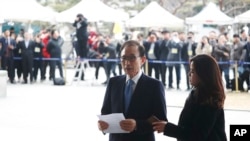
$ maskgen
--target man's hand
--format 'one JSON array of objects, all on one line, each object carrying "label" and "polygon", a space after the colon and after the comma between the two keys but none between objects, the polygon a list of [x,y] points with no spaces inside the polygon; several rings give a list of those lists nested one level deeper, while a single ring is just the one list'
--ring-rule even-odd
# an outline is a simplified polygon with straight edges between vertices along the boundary
[{"label": "man's hand", "polygon": [[124,119],[126,120],[122,120],[120,123],[121,129],[123,129],[123,130],[131,132],[135,130],[136,128],[136,121],[133,119]]},{"label": "man's hand", "polygon": [[9,45],[8,48],[12,50],[14,49],[14,46],[13,45]]},{"label": "man's hand", "polygon": [[109,126],[108,123],[104,122],[106,121],[99,120],[98,123],[98,127],[100,131],[106,130]]}]

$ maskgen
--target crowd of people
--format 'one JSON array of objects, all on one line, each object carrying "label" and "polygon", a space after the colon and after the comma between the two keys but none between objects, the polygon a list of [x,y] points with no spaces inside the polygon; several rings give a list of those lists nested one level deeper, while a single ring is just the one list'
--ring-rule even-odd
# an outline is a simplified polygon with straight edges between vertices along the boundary
[{"label": "crowd of people", "polygon": [[[17,83],[17,82],[25,84],[32,83],[36,82],[38,78],[38,71],[40,71],[40,80],[43,81],[46,79],[46,71],[48,66],[50,68],[49,73],[49,80],[54,80],[56,76],[55,75],[56,67],[58,66],[60,73],[60,77],[63,77],[62,64],[62,57],[61,59],[62,51],[62,45],[64,44],[64,40],[59,34],[58,30],[52,29],[43,30],[38,34],[34,35],[21,29],[20,33],[18,35],[15,33],[13,28],[4,31],[3,35],[0,38],[0,52],[1,66],[0,64],[2,70],[7,70],[8,74],[9,82],[13,84]],[[17,74],[17,79],[15,78]]]},{"label": "crowd of people", "polygon": [[[148,62],[148,67],[143,66],[145,71],[150,76],[162,81],[163,85],[172,90],[176,85],[176,89],[180,89],[181,73],[182,64],[187,77],[181,80],[186,80],[186,88],[187,90],[191,89],[188,78],[189,68],[189,61],[191,57],[200,54],[205,54],[213,56],[219,64],[219,67],[225,81],[225,88],[230,89],[235,89],[234,82],[235,77],[238,77],[240,86],[245,81],[249,90],[249,71],[250,65],[246,62],[250,62],[249,50],[250,52],[250,44],[246,31],[242,30],[239,34],[235,34],[231,37],[226,33],[217,34],[214,30],[207,35],[202,36],[198,43],[195,39],[195,35],[192,31],[187,33],[164,30],[160,31],[151,31],[145,36],[141,33],[134,36],[125,36],[123,40],[115,44],[111,42],[110,36],[104,36],[101,34],[95,34],[93,39],[89,45],[89,49],[97,53],[97,55],[91,57],[98,58],[103,58],[120,60],[120,48],[124,41],[131,39],[136,40],[145,47],[146,55]],[[98,71],[100,66],[104,66],[106,71],[107,79],[106,83],[109,79],[111,72],[116,76],[115,68],[117,65],[120,76],[122,73],[121,66],[119,62],[100,62],[96,63],[96,79],[98,79]],[[238,76],[236,76],[235,69],[236,65],[238,70]],[[173,70],[174,68],[176,77],[173,76]],[[232,70],[234,76],[230,75]],[[106,66],[110,63],[109,67]],[[168,78],[166,75],[168,72]],[[177,80],[173,80],[174,77]],[[174,81],[177,84],[173,84]]]},{"label": "crowd of people", "polygon": [[[250,90],[249,76],[250,70],[250,65],[246,62],[250,62],[250,44],[248,34],[243,29],[239,34],[235,34],[231,37],[226,33],[217,34],[215,31],[211,31],[208,35],[204,35],[198,42],[195,39],[195,34],[192,32],[185,33],[166,30],[159,31],[151,30],[146,36],[141,33],[136,34],[124,34],[123,40],[115,40],[112,36],[88,30],[88,21],[82,14],[78,14],[72,26],[76,28],[76,35],[77,41],[72,43],[77,56],[77,62],[87,58],[94,59],[103,59],[103,61],[89,62],[95,69],[95,78],[98,79],[100,66],[104,68],[106,76],[106,80],[103,84],[107,84],[111,76],[121,75],[123,73],[120,62],[120,49],[123,43],[130,39],[135,40],[145,47],[146,55],[148,62],[147,67],[143,66],[148,75],[153,77],[161,81],[165,87],[171,89],[175,88],[180,90],[180,80],[186,81],[186,88],[188,91],[191,87],[188,80],[189,64],[190,57],[200,54],[205,54],[213,56],[219,63],[220,69],[225,81],[225,88],[230,89],[235,88],[234,84],[231,78],[235,78],[235,61],[237,62],[238,76],[241,86],[245,80]],[[12,28],[4,32],[0,39],[0,43],[1,69],[7,70],[10,83],[21,82],[27,84],[29,79],[30,83],[36,82],[38,75],[38,70],[40,70],[40,81],[46,80],[46,71],[49,66],[49,80],[55,79],[55,71],[58,66],[61,78],[63,78],[62,61],[62,48],[64,40],[59,34],[58,30],[52,29],[42,30],[39,34],[35,35],[21,30],[17,36]],[[182,64],[186,74],[186,78],[181,79],[181,72]],[[81,74],[81,80],[84,80],[84,71],[80,72],[76,72],[75,77]],[[234,76],[229,76],[232,69]],[[173,75],[173,70],[175,70],[175,78]],[[16,73],[17,79],[14,78]],[[22,73],[24,77],[21,79]]]}]

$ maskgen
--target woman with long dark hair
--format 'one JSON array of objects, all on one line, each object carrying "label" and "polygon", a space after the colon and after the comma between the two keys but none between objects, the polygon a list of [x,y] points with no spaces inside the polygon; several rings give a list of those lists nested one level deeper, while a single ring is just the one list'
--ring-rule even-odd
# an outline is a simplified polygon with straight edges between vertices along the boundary
[{"label": "woman with long dark hair", "polygon": [[209,55],[202,54],[194,57],[190,60],[190,69],[189,76],[190,82],[193,87],[193,89],[186,100],[185,104],[180,116],[179,120],[178,125],[168,122],[164,121],[154,122],[152,127],[159,133],[163,132],[166,136],[174,137],[178,139],[178,141],[227,141],[225,130],[224,104],[225,96],[224,87],[223,87],[221,74],[217,62],[213,57]]}]

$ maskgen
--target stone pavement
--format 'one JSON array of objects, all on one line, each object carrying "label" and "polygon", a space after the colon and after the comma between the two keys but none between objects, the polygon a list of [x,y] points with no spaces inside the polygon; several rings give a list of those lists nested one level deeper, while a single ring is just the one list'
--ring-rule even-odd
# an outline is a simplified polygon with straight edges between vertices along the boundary
[{"label": "stone pavement", "polygon": [[[107,141],[108,135],[104,136],[97,128],[97,121],[98,119],[96,115],[100,114],[100,110],[102,103],[106,87],[101,83],[105,81],[104,69],[100,69],[100,76],[98,80],[94,80],[94,70],[90,69],[86,70],[86,80],[78,82],[73,81],[74,71],[73,69],[67,69],[65,75],[67,79],[67,84],[64,86],[54,86],[52,81],[47,80],[43,82],[38,81],[33,84],[7,84],[7,98],[0,98],[0,140],[5,141],[70,141],[68,140],[81,141],[86,140],[87,137],[94,141]],[[234,124],[250,124],[250,93],[239,93],[226,91],[227,97],[225,103],[226,133],[229,138],[229,125]],[[184,81],[181,85],[182,90],[172,90],[166,89],[167,112],[169,121],[174,123],[178,123],[179,115],[189,92],[184,90],[185,86]],[[156,141],[176,141],[176,139],[164,136],[156,133]]]},{"label": "stone pavement", "polygon": [[[240,110],[249,111],[250,113],[250,93],[244,92],[236,92],[226,91],[226,98],[224,108],[230,110]],[[166,95],[167,105],[177,107],[183,107],[184,103],[189,92],[187,91],[170,90],[166,90]]]}]

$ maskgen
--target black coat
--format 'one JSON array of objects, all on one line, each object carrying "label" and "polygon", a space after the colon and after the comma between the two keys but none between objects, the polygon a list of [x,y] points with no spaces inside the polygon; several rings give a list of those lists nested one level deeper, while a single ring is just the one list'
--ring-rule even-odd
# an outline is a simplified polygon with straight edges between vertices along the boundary
[{"label": "black coat", "polygon": [[31,40],[29,40],[28,48],[27,46],[26,48],[25,41],[24,39],[23,41],[21,41],[17,44],[17,48],[18,50],[21,49],[21,55],[22,57],[26,57],[33,58],[33,53],[35,46],[35,42]]},{"label": "black coat", "polygon": [[181,53],[181,57],[182,61],[189,61],[190,57],[192,57],[196,55],[195,51],[197,46],[197,43],[193,42],[195,43],[192,43],[191,48],[191,52],[189,52],[188,47],[189,47],[189,43],[187,42],[185,42],[182,48]]},{"label": "black coat", "polygon": [[43,43],[41,43],[35,42],[35,46],[33,51],[34,53],[34,58],[42,58],[43,57],[42,50],[43,46],[44,47]]},{"label": "black coat", "polygon": [[63,43],[63,39],[62,38],[58,38],[56,39],[52,38],[52,40],[51,38],[47,46],[47,49],[51,56],[51,58],[61,58],[62,50],[61,48]]},{"label": "black coat", "polygon": [[225,122],[224,111],[223,109],[215,108],[211,106],[198,104],[195,99],[196,99],[194,95],[194,91],[192,91],[187,99],[184,107],[182,111],[180,116],[178,125],[174,125],[173,123],[167,123],[165,127],[164,134],[165,135],[172,137],[174,137],[178,139],[178,141],[225,141],[227,140],[225,130]]},{"label": "black coat", "polygon": [[87,37],[88,37],[87,27],[88,25],[87,20],[88,19],[84,18],[83,19],[79,21],[75,21],[73,24],[73,25],[76,29],[76,35],[78,40],[82,40],[86,38]]},{"label": "black coat", "polygon": [[167,56],[169,52],[169,50],[170,40],[162,40],[160,44],[160,48],[159,53],[160,51],[159,55],[159,59],[165,61],[167,60]]},{"label": "black coat", "polygon": [[[160,48],[159,41],[158,43],[157,41],[153,43],[155,44],[153,52],[156,58],[156,60],[159,60],[160,56]],[[146,57],[148,58],[149,51],[151,46],[151,42],[145,42],[144,45],[146,53]]]}]

